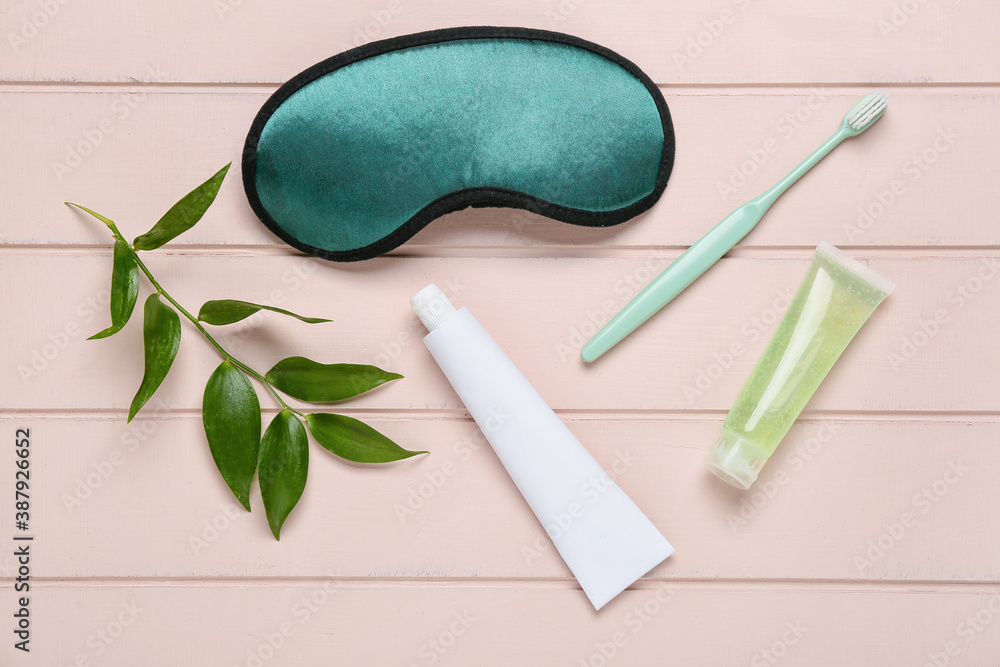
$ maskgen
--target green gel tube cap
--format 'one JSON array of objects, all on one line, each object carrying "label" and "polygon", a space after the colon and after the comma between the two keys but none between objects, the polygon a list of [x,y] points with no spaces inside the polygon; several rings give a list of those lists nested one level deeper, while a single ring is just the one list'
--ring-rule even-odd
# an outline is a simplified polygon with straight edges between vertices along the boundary
[{"label": "green gel tube cap", "polygon": [[735,487],[746,490],[754,483],[768,459],[768,454],[752,441],[741,437],[735,433],[724,430],[715,441],[712,448],[708,465],[714,474]]}]

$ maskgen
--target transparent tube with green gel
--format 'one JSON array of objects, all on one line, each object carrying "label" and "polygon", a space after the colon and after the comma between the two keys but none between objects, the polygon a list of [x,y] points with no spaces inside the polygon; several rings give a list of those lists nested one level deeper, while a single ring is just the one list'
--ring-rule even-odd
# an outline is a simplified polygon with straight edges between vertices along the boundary
[{"label": "transparent tube with green gel", "polygon": [[819,245],[808,272],[774,335],[743,388],[724,422],[722,432],[712,448],[708,466],[717,476],[740,489],[748,489],[757,478],[759,472],[848,344],[878,305],[894,288],[894,284],[866,266],[854,260],[832,245],[824,242]]}]

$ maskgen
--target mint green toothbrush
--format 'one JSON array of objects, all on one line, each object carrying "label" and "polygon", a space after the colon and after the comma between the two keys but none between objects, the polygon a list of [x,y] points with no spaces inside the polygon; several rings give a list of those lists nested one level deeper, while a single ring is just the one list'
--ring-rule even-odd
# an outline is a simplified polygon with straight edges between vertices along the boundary
[{"label": "mint green toothbrush", "polygon": [[633,331],[669,302],[703,273],[753,229],[777,198],[811,168],[846,138],[856,136],[875,123],[886,110],[888,98],[884,93],[874,93],[867,96],[847,113],[838,131],[775,186],[734,211],[695,243],[653,280],[600,330],[582,349],[581,356],[587,362],[594,361]]}]

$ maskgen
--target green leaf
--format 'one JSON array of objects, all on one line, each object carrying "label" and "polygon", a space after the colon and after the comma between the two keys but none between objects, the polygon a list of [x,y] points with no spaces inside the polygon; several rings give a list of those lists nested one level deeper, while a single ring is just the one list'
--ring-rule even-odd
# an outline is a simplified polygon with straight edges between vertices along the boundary
[{"label": "green leaf", "polygon": [[128,321],[132,313],[137,300],[139,273],[134,255],[125,242],[117,240],[114,247],[111,291],[110,296],[110,310],[112,321],[111,326],[91,336],[88,340],[99,339],[113,335],[122,329]]},{"label": "green leaf", "polygon": [[275,387],[295,398],[310,402],[328,402],[344,400],[370,390],[389,381],[402,378],[400,374],[387,372],[371,365],[345,364],[321,364],[300,356],[282,359],[267,372],[266,377]]},{"label": "green leaf", "polygon": [[64,202],[65,204],[79,209],[87,213],[101,221],[113,231],[115,228],[114,222],[102,215],[88,208],[72,202]]},{"label": "green leaf", "polygon": [[208,380],[203,399],[203,422],[211,453],[222,476],[236,497],[245,508],[250,512],[249,495],[251,485],[257,466],[261,435],[261,414],[258,398],[247,376],[227,359],[219,365]]},{"label": "green leaf", "polygon": [[198,316],[198,320],[214,325],[223,325],[238,322],[261,310],[266,310],[290,316],[311,324],[329,322],[333,321],[328,319],[304,317],[286,310],[272,306],[257,304],[239,300],[210,300],[202,305]]},{"label": "green leaf", "polygon": [[132,243],[137,250],[152,250],[160,247],[195,225],[214,201],[231,164],[230,162],[210,178],[190,192],[170,208],[150,230],[136,238]]},{"label": "green leaf", "polygon": [[131,421],[134,416],[152,396],[167,375],[179,347],[181,333],[179,317],[174,310],[160,302],[158,293],[153,293],[145,300],[143,330],[145,365],[144,375],[140,386],[132,401],[127,421]]},{"label": "green leaf", "polygon": [[316,413],[305,416],[310,431],[319,444],[331,452],[347,460],[362,463],[384,463],[403,459],[429,452],[405,450],[391,440],[363,422],[346,416],[326,413]]},{"label": "green leaf", "polygon": [[280,539],[279,534],[282,524],[300,499],[306,483],[308,464],[308,439],[306,431],[300,420],[290,410],[284,409],[276,415],[265,432],[261,444],[258,464],[261,495],[270,528],[276,539]]}]

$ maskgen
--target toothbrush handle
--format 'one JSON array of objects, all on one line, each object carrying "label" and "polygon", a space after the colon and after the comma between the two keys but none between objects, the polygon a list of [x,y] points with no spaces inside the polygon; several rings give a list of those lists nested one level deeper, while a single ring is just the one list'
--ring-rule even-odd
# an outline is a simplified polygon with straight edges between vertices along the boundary
[{"label": "toothbrush handle", "polygon": [[714,227],[673,262],[628,303],[582,348],[581,355],[585,361],[590,362],[595,360],[637,328],[688,286],[727,252],[755,226],[767,209],[755,199],[738,208]]},{"label": "toothbrush handle", "polygon": [[825,142],[791,171],[779,182],[753,200],[763,206],[765,210],[793,184],[846,138],[852,135],[842,127]]},{"label": "toothbrush handle", "polygon": [[587,362],[594,361],[623,339],[674,298],[751,231],[778,197],[850,134],[846,129],[841,128],[775,185],[754,199],[734,211],[694,244],[652,281],[599,331],[582,349],[581,356]]}]

